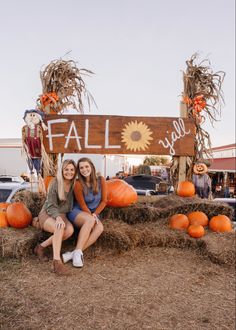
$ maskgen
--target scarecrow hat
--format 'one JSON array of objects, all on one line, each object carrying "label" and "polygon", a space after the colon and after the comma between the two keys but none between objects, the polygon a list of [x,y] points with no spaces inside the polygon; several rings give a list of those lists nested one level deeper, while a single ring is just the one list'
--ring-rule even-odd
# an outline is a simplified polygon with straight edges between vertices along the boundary
[{"label": "scarecrow hat", "polygon": [[35,109],[28,109],[30,110],[26,110],[24,113],[24,118],[23,116],[24,121],[26,116],[28,115],[26,114],[32,113],[36,113],[41,116],[42,120],[44,117],[44,113],[42,111]]}]

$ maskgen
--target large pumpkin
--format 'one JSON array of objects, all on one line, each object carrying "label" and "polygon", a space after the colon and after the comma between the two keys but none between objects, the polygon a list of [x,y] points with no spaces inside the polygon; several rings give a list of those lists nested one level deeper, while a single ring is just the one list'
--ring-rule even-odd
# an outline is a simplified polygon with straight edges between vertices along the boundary
[{"label": "large pumpkin", "polygon": [[232,229],[232,224],[230,220],[227,216],[223,215],[218,215],[211,218],[209,223],[209,227],[212,231],[219,232],[230,232]]},{"label": "large pumpkin", "polygon": [[209,221],[207,216],[204,212],[198,211],[194,211],[196,212],[192,212],[187,215],[188,218],[191,225],[192,224],[206,226],[207,226]]},{"label": "large pumpkin", "polygon": [[0,211],[0,228],[4,228],[9,226],[6,215],[6,212],[2,211]]},{"label": "large pumpkin", "polygon": [[28,208],[26,207],[24,203],[20,202],[15,202],[10,205],[9,205],[6,212],[7,218],[7,220],[10,226],[16,228],[24,228],[28,226],[32,221],[32,215]]},{"label": "large pumpkin", "polygon": [[204,227],[202,225],[196,224],[192,224],[188,227],[187,231],[190,236],[195,238],[199,238],[203,236],[205,233]]},{"label": "large pumpkin", "polygon": [[106,180],[107,190],[107,204],[108,206],[117,207],[124,207],[136,202],[137,200],[137,193],[133,187],[124,181],[119,179],[112,179],[107,181]]},{"label": "large pumpkin", "polygon": [[188,228],[189,224],[189,220],[187,216],[183,214],[176,214],[170,217],[169,224],[170,228],[175,229],[184,229],[184,230]]},{"label": "large pumpkin", "polygon": [[193,183],[189,181],[182,181],[178,183],[177,190],[177,195],[181,197],[192,197],[195,193],[195,187]]}]

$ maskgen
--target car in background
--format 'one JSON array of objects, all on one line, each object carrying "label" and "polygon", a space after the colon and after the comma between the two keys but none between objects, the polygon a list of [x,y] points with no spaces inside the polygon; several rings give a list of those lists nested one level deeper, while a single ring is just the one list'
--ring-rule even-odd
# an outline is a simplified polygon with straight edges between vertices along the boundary
[{"label": "car in background", "polygon": [[172,192],[173,192],[173,186],[168,182],[163,180],[161,177],[149,175],[140,174],[138,175],[128,176],[124,178],[124,181],[133,186],[136,191],[138,195],[146,195],[144,196],[157,195],[168,194]]},{"label": "car in background", "polygon": [[0,176],[0,202],[9,202],[9,203],[13,201],[15,196],[18,192],[31,189],[31,184],[25,181],[19,177],[4,176]]},{"label": "car in background", "polygon": [[236,198],[214,198],[214,200],[212,201],[217,202],[225,203],[227,204],[233,208],[233,221],[236,222]]}]

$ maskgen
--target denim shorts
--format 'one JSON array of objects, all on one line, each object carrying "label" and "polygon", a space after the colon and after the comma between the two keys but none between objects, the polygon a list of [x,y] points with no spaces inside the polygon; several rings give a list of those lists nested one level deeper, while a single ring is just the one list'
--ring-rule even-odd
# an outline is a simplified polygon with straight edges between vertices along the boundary
[{"label": "denim shorts", "polygon": [[[86,211],[81,210],[79,206],[77,205],[75,205],[72,210],[72,212],[71,210],[68,214],[67,212],[67,216],[69,220],[73,225],[74,223],[76,218],[79,213],[84,212]],[[92,213],[96,210],[90,210]]]}]

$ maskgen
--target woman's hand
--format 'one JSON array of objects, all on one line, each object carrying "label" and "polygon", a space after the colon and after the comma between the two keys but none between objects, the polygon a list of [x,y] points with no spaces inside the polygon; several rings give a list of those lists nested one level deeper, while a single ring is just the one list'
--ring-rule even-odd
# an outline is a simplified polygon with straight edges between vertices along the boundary
[{"label": "woman's hand", "polygon": [[93,218],[94,217],[96,223],[97,225],[99,221],[100,221],[98,217],[95,213],[92,213]]},{"label": "woman's hand", "polygon": [[55,227],[58,229],[66,228],[65,227],[65,223],[61,217],[59,216],[56,217]]}]

